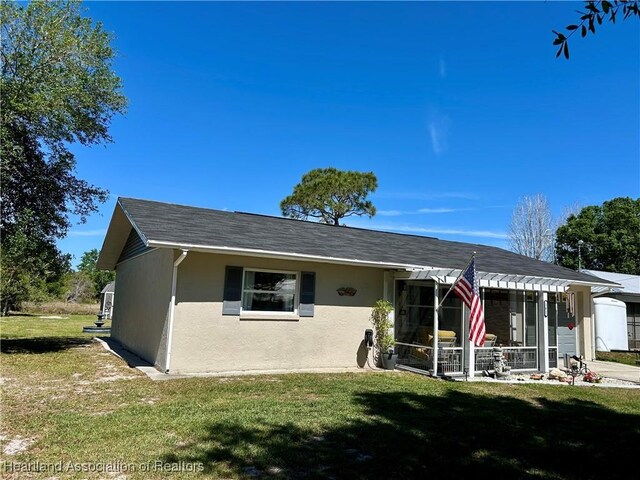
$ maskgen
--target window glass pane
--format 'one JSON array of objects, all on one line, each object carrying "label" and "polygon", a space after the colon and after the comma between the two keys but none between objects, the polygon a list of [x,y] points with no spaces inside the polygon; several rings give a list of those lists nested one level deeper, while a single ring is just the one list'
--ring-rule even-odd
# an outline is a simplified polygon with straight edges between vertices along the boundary
[{"label": "window glass pane", "polygon": [[295,274],[290,274],[274,272],[246,271],[245,274],[245,290],[270,291],[276,291],[284,293],[295,293]]},{"label": "window glass pane", "polygon": [[246,311],[260,311],[293,312],[295,303],[296,279],[296,275],[288,273],[254,271],[246,270],[245,274],[243,294],[243,303],[242,308]]},{"label": "window glass pane", "polygon": [[257,293],[245,292],[243,296],[243,310],[250,311],[264,311],[287,312],[294,312],[294,295],[290,294]]}]

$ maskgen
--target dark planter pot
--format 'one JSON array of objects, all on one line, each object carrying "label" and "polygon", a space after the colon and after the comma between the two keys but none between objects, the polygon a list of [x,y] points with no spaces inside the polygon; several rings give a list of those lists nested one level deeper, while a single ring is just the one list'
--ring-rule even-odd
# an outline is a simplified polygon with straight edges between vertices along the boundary
[{"label": "dark planter pot", "polygon": [[396,361],[397,363],[398,354],[394,354],[386,353],[382,355],[381,354],[382,364],[383,368],[389,370],[393,370],[395,369]]}]

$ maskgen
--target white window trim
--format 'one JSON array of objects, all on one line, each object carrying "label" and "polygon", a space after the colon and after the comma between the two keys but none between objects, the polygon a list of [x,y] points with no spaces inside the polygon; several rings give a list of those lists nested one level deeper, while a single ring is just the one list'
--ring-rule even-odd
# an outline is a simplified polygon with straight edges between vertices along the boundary
[{"label": "white window trim", "polygon": [[[278,270],[255,267],[244,267],[243,270],[240,316],[250,318],[264,318],[285,317],[295,319],[299,317],[298,312],[299,308],[300,290],[300,280],[301,276],[299,271]],[[243,306],[244,305],[245,285],[245,276],[247,272],[256,272],[275,273],[291,275],[292,273],[295,277],[294,308],[292,312],[284,311],[263,311],[245,310]]]}]

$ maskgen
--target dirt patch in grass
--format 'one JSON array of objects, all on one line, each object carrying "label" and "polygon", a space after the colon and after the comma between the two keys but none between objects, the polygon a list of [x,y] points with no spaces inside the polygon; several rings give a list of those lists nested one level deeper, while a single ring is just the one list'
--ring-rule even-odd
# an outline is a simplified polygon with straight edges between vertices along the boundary
[{"label": "dirt patch in grass", "polygon": [[15,455],[26,451],[34,442],[36,438],[29,438],[15,437],[7,442],[3,447],[3,453],[6,455]]}]

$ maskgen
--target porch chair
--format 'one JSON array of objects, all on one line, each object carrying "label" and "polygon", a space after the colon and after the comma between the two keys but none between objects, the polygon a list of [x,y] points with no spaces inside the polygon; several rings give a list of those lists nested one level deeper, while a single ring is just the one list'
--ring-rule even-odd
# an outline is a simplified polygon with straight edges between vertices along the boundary
[{"label": "porch chair", "polygon": [[[410,356],[419,361],[425,363],[431,362],[431,350],[425,347],[433,347],[433,327],[418,327],[415,342],[420,347],[415,347],[411,349]],[[453,331],[443,330],[439,330],[438,333],[439,338],[438,347],[455,347],[456,339],[456,333]]]},{"label": "porch chair", "polygon": [[494,347],[497,340],[497,335],[487,333],[485,336],[484,347]]}]

